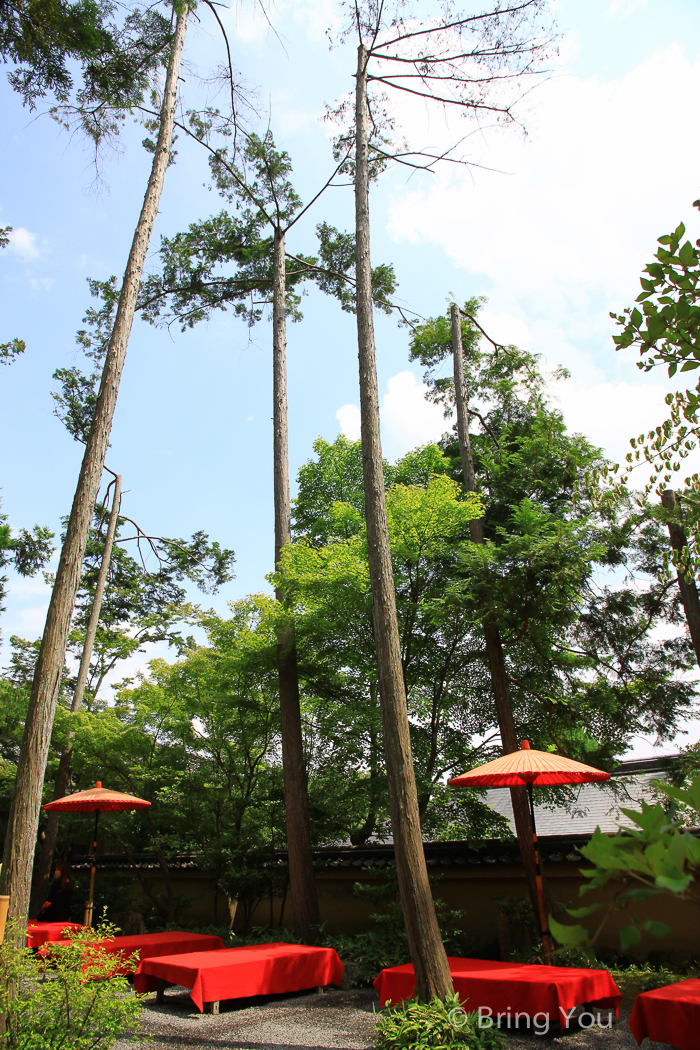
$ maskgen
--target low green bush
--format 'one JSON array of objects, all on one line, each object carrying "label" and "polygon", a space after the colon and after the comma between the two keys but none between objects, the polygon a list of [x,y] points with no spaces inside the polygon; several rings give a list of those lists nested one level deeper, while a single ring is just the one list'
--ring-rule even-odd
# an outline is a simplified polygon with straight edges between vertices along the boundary
[{"label": "low green bush", "polygon": [[[0,1016],[5,1018],[4,1031],[0,1032],[0,1046],[5,1050],[109,1050],[120,1036],[136,1026],[143,997],[134,994],[126,977],[118,975],[116,971],[125,967],[121,959],[104,951],[98,944],[100,938],[114,936],[115,928],[107,924],[74,933],[67,942],[48,943],[37,953],[23,946],[24,934],[15,923],[8,923],[4,942],[0,947]],[[134,956],[131,968],[135,969],[138,961]]]},{"label": "low green bush", "polygon": [[[353,935],[325,935],[322,943],[335,949],[345,964],[352,964],[349,977],[352,986],[370,985],[382,969],[411,962],[410,951],[398,891],[398,880],[394,868],[379,873],[374,869],[362,869],[361,873],[373,881],[355,883],[353,894],[371,902],[377,910],[371,914],[372,928]],[[464,912],[450,909],[437,895],[434,903],[442,940],[448,955],[464,955],[460,922]],[[441,880],[441,876],[430,876],[430,885],[436,887]]]},{"label": "low green bush", "polygon": [[412,998],[394,1006],[390,1004],[383,1010],[377,1025],[376,1050],[421,1050],[426,1047],[432,1050],[465,1050],[501,1050],[507,1045],[495,1026],[479,1028],[477,1012],[466,1013],[456,993],[443,1000],[434,999],[427,1003],[421,1003]]},{"label": "low green bush", "polygon": [[610,972],[625,1000],[632,999],[641,993],[659,988],[688,979],[688,974],[679,974],[663,967],[654,967],[647,965],[631,965],[623,969],[611,969]]},{"label": "low green bush", "polygon": [[329,935],[324,938],[324,944],[335,949],[345,965],[352,964],[349,976],[351,985],[357,987],[371,985],[382,969],[410,962],[410,956],[406,935],[397,935],[390,930],[382,929],[365,931],[351,935]]}]

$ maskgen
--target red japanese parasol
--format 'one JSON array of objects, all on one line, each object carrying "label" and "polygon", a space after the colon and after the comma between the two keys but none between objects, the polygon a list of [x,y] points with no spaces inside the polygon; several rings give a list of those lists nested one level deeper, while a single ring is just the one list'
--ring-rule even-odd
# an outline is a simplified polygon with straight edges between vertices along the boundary
[{"label": "red japanese parasol", "polygon": [[99,813],[143,809],[151,806],[150,802],[125,793],[102,788],[102,784],[98,781],[95,787],[69,795],[46,804],[43,808],[48,811],[71,812],[95,812],[95,820],[89,898],[85,906],[84,924],[88,926],[92,926],[92,918],[96,864],[97,836]]},{"label": "red japanese parasol", "polygon": [[452,786],[483,787],[527,786],[535,852],[537,884],[542,938],[546,962],[552,963],[551,937],[547,920],[534,812],[533,785],[549,786],[607,781],[611,774],[573,760],[549,753],[531,749],[528,740],[521,741],[521,750],[510,753],[449,780],[448,784]]}]

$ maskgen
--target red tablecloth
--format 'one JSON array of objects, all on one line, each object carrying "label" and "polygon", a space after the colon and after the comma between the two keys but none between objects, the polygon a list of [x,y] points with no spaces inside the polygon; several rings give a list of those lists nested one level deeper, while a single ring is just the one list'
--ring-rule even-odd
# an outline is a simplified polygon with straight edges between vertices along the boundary
[{"label": "red tablecloth", "polygon": [[[98,942],[109,954],[120,954],[125,961],[137,951],[140,960],[162,956],[174,956],[196,952],[213,952],[224,948],[224,944],[220,937],[183,931],[167,931],[165,932],[119,937]],[[125,969],[124,973],[131,972]]]},{"label": "red tablecloth", "polygon": [[191,998],[201,1011],[205,1003],[265,994],[281,994],[329,984],[340,984],[344,968],[334,949],[281,943],[273,943],[248,947],[234,948],[213,952],[199,952],[190,955],[143,960],[134,976],[134,986],[137,992],[155,991],[159,979],[191,989]]},{"label": "red tablecloth", "polygon": [[[564,1028],[571,1008],[586,1003],[594,1003],[600,1008],[617,1008],[622,996],[609,973],[601,970],[533,965],[448,957],[454,987],[469,1012],[483,1008],[485,1016],[490,1016],[486,1011],[491,1010],[494,1016],[499,1012],[512,1017],[517,1013],[526,1014],[532,1019],[537,1014],[546,1015],[550,1022],[559,1021]],[[412,963],[383,970],[374,982],[382,1007],[389,1001],[396,1003],[412,996],[416,987]]]},{"label": "red tablecloth", "polygon": [[84,927],[80,924],[65,922],[43,923],[41,922],[29,922],[27,929],[27,946],[33,948],[38,948],[48,941],[57,941],[65,939],[65,931],[80,930]]},{"label": "red tablecloth", "polygon": [[628,1024],[639,1046],[647,1035],[653,1041],[669,1044],[681,1050],[700,1050],[700,979],[689,979],[675,984],[638,994]]}]

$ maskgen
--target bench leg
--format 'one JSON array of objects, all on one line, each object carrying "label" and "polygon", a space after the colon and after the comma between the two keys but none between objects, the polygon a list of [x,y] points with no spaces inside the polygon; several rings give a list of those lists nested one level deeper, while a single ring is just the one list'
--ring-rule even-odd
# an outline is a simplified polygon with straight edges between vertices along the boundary
[{"label": "bench leg", "polygon": [[219,1015],[220,1001],[213,1001],[205,1004],[204,1003],[205,1011],[213,1015]]},{"label": "bench leg", "polygon": [[317,986],[316,990],[318,994],[324,994],[325,988],[325,986]]},{"label": "bench leg", "polygon": [[168,985],[168,982],[161,978],[158,978],[157,985],[156,998],[156,1002],[160,1003],[164,1002],[164,995],[165,989]]}]

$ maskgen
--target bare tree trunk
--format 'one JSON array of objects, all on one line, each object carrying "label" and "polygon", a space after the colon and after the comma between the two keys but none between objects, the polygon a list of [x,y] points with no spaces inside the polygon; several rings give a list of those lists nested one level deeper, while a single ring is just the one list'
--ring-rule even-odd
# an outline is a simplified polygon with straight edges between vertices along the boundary
[{"label": "bare tree trunk", "polygon": [[[112,507],[94,596],[80,663],[79,671],[70,712],[74,715],[81,707],[96,635],[111,557],[112,548],[117,525],[121,499],[121,475],[116,475]],[[51,877],[60,816],[59,811],[50,811],[47,820],[41,856],[35,876],[30,911],[30,917],[37,918],[47,898]],[[54,782],[53,800],[64,798],[68,788],[72,758],[72,746],[73,732],[69,730],[67,746],[62,752]]]},{"label": "bare tree trunk", "polygon": [[44,777],[69,629],[94,507],[100,483],[145,258],[169,161],[180,64],[185,35],[188,10],[186,2],[178,12],[172,50],[165,83],[157,144],[143,206],[135,232],[120,294],[116,317],[106,356],[93,420],[88,438],[51,598],[34,676],[11,804],[4,847],[0,892],[10,895],[10,914],[16,918],[27,915]]},{"label": "bare tree trunk", "polygon": [[99,622],[106,583],[110,565],[112,549],[117,526],[121,500],[122,475],[116,475],[112,507],[91,611],[86,633],[71,711],[75,713],[81,707],[93,652],[97,629]]},{"label": "bare tree trunk", "polygon": [[[290,891],[295,935],[307,942],[317,939],[320,923],[320,913],[312,859],[308,799],[307,777],[304,758],[297,659],[294,628],[291,624],[278,633],[277,653],[286,820]],[[288,453],[286,344],[286,269],[284,232],[276,227],[274,237],[273,288],[273,383],[275,558],[275,568],[279,572],[282,547],[291,541],[291,522]],[[284,588],[277,588],[276,595],[278,602],[285,603]]]},{"label": "bare tree trunk", "polygon": [[[694,578],[688,579],[683,569],[687,552],[687,540],[682,527],[677,522],[669,521],[667,525],[673,549],[679,557],[677,573],[678,583],[686,620],[698,663],[700,666],[700,599]],[[679,506],[679,500],[674,490],[665,490],[662,495],[662,504],[666,510],[675,511]]]},{"label": "bare tree trunk", "polygon": [[387,519],[381,444],[371,277],[368,167],[367,50],[359,45],[356,90],[356,171],[355,175],[357,314],[363,472],[370,580],[390,809],[400,896],[419,999],[444,998],[453,991],[450,972],[435,913],[423,848],[403,675]]},{"label": "bare tree trunk", "polygon": [[[516,733],[504,656],[498,626],[488,618],[482,623],[498,723],[504,753],[512,753],[520,749]],[[476,492],[476,478],[470,442],[468,404],[468,393],[465,379],[460,310],[456,304],[451,305],[451,323],[455,396],[457,412],[457,427],[464,484],[467,491]],[[539,915],[540,908],[537,884],[537,867],[532,835],[532,826],[525,787],[510,787],[515,827],[535,917]],[[469,523],[472,542],[484,544],[484,519],[475,519]]]}]

